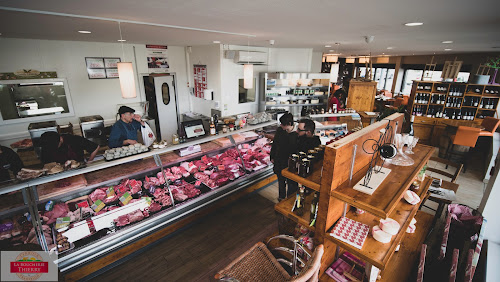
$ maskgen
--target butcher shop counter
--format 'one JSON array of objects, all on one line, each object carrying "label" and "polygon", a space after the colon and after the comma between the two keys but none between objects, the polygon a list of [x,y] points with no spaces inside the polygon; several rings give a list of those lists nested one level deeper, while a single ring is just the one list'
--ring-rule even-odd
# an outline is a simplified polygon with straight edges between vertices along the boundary
[{"label": "butcher shop counter", "polygon": [[[238,131],[214,136],[108,162],[101,161],[90,164],[83,168],[4,186],[0,190],[0,219],[8,230],[0,233],[0,244],[3,249],[28,242],[37,243],[46,251],[58,253],[57,263],[61,271],[67,274],[70,280],[83,277],[174,231],[200,216],[244,194],[263,187],[275,180],[269,158],[270,144],[260,131],[263,126],[276,125],[276,121],[250,126]],[[186,156],[180,156],[178,150],[194,145],[200,145],[202,151]]]}]

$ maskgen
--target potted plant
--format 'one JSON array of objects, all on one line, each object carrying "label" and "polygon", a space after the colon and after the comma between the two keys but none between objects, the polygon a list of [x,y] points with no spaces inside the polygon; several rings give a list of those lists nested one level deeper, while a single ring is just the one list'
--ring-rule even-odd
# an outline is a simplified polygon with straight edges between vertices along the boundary
[{"label": "potted plant", "polygon": [[497,84],[496,81],[496,76],[500,67],[500,56],[495,57],[489,58],[488,57],[488,62],[485,64],[489,67],[495,70],[493,74],[489,83],[490,84]]}]

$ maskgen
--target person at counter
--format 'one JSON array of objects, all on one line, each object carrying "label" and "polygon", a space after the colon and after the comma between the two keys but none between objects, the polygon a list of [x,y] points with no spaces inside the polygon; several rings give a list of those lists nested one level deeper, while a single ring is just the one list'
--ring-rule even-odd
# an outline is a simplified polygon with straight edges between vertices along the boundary
[{"label": "person at counter", "polygon": [[113,125],[111,130],[110,135],[108,142],[108,146],[111,148],[120,147],[125,145],[129,145],[136,144],[137,140],[138,130],[142,127],[144,127],[144,121],[142,121],[140,115],[134,114],[135,110],[127,106],[120,106],[118,113],[120,115],[120,119]]},{"label": "person at counter", "polygon": [[99,145],[80,136],[65,134],[61,135],[56,132],[46,132],[41,135],[40,141],[42,150],[41,151],[41,161],[45,164],[55,162],[63,164],[69,160],[74,160],[80,162],[84,162],[84,152],[87,151],[90,155],[88,161],[92,161],[95,157],[99,149]]},{"label": "person at counter", "polygon": [[321,143],[319,136],[315,136],[315,123],[310,119],[300,119],[297,130],[298,135],[297,142],[297,148],[299,152],[306,152],[309,150],[319,146]]},{"label": "person at counter", "polygon": [[7,147],[0,146],[0,182],[7,181],[11,179],[9,172],[9,169],[15,175],[25,166],[19,156],[11,149]]},{"label": "person at counter", "polygon": [[281,175],[281,171],[288,166],[288,160],[290,155],[295,152],[296,143],[297,137],[297,133],[292,131],[294,127],[294,122],[292,113],[286,113],[279,118],[280,124],[276,131],[270,153],[270,158],[274,165],[273,170],[276,175],[278,179],[279,193],[278,201],[284,200],[287,196],[286,183],[287,182],[286,178]]}]

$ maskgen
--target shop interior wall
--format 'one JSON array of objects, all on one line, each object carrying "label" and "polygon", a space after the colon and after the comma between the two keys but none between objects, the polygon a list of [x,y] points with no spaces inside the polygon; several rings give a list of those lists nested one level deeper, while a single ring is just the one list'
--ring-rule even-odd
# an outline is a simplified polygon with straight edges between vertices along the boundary
[{"label": "shop interior wall", "polygon": [[[57,71],[58,77],[67,79],[74,109],[74,116],[56,119],[58,124],[72,123],[78,132],[78,117],[99,114],[105,119],[106,126],[115,122],[117,104],[137,103],[145,100],[142,76],[148,74],[145,44],[124,44],[124,56],[121,61],[130,61],[137,65],[136,85],[138,96],[132,99],[122,99],[118,79],[88,79],[84,57],[122,57],[121,43],[113,43],[20,39],[11,39],[3,38],[0,42],[0,72],[13,72],[20,69],[33,69],[43,71]],[[168,46],[170,72],[176,73],[179,113],[183,113],[191,110],[206,115],[210,115],[210,109],[215,107],[215,101],[219,102],[219,109],[226,115],[247,112],[256,112],[258,108],[258,96],[256,102],[238,104],[238,78],[243,78],[243,66],[236,64],[230,59],[224,59],[224,48],[244,50],[247,46],[231,46],[219,44],[213,44],[202,46],[185,47],[179,46]],[[312,48],[272,48],[252,47],[268,54],[268,64],[264,66],[255,66],[254,73],[256,79],[261,72],[281,71],[286,72],[310,72],[314,63]],[[193,86],[193,64],[207,64],[208,88],[214,90],[214,101],[209,101],[192,96],[187,85]],[[0,124],[0,144],[7,145],[22,138],[28,138],[28,121],[14,124]],[[320,55],[314,58],[320,61]],[[258,83],[253,87],[258,87]]]},{"label": "shop interior wall", "polygon": [[[259,73],[266,72],[310,72],[313,64],[313,53],[311,48],[272,48],[230,45],[222,45],[221,60],[221,75],[222,94],[221,107],[222,115],[229,115],[248,112],[258,112],[258,101],[263,94],[259,92]],[[254,78],[256,81],[255,87],[257,91],[256,102],[249,102],[240,104],[238,100],[238,80],[243,78],[243,65],[235,63],[233,59],[225,59],[224,52],[229,50],[247,50],[268,53],[268,61],[267,65],[254,65]],[[321,56],[318,58],[320,66],[321,64]],[[320,72],[319,68],[316,72]]]}]

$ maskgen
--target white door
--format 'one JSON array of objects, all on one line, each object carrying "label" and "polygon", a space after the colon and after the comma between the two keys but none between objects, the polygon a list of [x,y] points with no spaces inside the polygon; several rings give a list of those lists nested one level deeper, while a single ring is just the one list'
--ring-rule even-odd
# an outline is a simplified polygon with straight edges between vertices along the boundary
[{"label": "white door", "polygon": [[167,140],[170,144],[173,134],[177,133],[178,129],[178,123],[179,123],[177,111],[177,99],[175,83],[175,79],[174,75],[166,75],[164,76],[160,76],[154,77],[155,90],[157,103],[159,124],[160,127],[161,139]]}]

